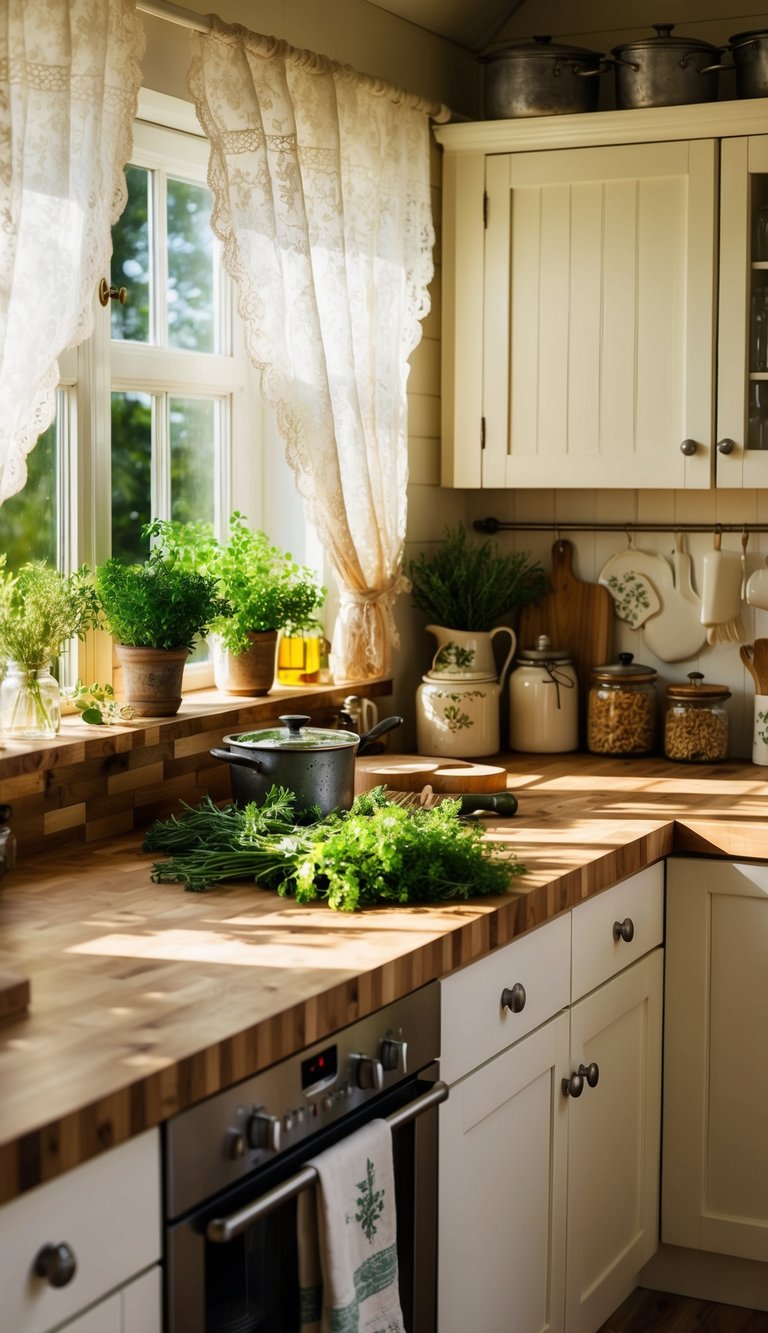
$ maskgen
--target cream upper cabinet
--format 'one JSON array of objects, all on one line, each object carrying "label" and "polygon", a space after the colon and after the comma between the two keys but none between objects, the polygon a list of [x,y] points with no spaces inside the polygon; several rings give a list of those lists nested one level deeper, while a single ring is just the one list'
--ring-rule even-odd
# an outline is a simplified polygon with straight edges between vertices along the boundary
[{"label": "cream upper cabinet", "polygon": [[768,335],[768,260],[756,257],[757,220],[768,191],[768,137],[752,134],[766,125],[767,103],[760,101],[563,117],[442,127],[436,133],[444,148],[442,413],[443,485],[458,487],[688,488],[768,486]]}]

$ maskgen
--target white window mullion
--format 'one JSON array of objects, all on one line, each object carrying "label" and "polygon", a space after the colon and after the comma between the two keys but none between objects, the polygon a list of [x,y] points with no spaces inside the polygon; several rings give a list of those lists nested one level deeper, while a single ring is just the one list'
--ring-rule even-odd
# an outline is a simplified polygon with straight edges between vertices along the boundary
[{"label": "white window mullion", "polygon": [[158,168],[150,173],[151,189],[150,224],[151,250],[153,263],[154,281],[152,304],[152,329],[150,335],[151,342],[161,347],[166,347],[168,343],[167,299],[168,285],[167,240],[167,198],[166,173]]},{"label": "white window mullion", "polygon": [[168,394],[158,393],[152,396],[152,477],[151,500],[151,518],[170,519],[171,505],[171,474],[169,404]]}]

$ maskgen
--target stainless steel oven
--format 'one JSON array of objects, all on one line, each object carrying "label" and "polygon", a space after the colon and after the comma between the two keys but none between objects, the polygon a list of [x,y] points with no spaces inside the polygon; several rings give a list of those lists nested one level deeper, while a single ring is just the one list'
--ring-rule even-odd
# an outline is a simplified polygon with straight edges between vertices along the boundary
[{"label": "stainless steel oven", "polygon": [[407,1333],[436,1333],[437,1106],[449,1093],[438,1077],[439,1035],[439,988],[432,983],[244,1082],[201,1103],[169,1121],[165,1131],[165,1316],[167,1333],[296,1333],[299,1327],[296,1237],[296,1197],[316,1179],[308,1160],[374,1117],[385,1117],[392,1127],[401,1301]]}]

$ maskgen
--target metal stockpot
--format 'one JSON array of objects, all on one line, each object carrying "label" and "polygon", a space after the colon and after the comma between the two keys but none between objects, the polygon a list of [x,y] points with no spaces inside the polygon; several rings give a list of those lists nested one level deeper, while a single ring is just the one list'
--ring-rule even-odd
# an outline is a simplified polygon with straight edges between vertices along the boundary
[{"label": "metal stockpot", "polygon": [[539,116],[584,112],[596,110],[599,95],[598,76],[609,67],[603,63],[601,53],[570,45],[552,43],[550,36],[536,36],[532,40],[508,44],[481,56],[480,60],[486,64],[485,81],[485,114],[490,119]]},{"label": "metal stockpot", "polygon": [[402,718],[395,716],[385,718],[363,736],[353,732],[309,727],[310,717],[303,715],[282,715],[279,720],[285,726],[228,735],[223,738],[229,749],[211,749],[211,756],[230,763],[233,799],[238,806],[254,802],[261,804],[273,785],[286,788],[295,794],[297,816],[305,815],[318,808],[324,816],[335,809],[349,809],[354,799],[354,770],[356,754],[371,741],[402,723]]},{"label": "metal stockpot", "polygon": [[736,34],[729,38],[729,49],[732,54],[736,73],[736,92],[738,98],[751,98],[768,96],[768,31],[761,30]]},{"label": "metal stockpot", "polygon": [[618,109],[679,105],[711,101],[717,99],[718,87],[717,75],[719,70],[731,67],[720,64],[721,49],[698,38],[671,36],[674,24],[654,24],[655,35],[637,39],[612,49],[615,66],[616,104]]}]

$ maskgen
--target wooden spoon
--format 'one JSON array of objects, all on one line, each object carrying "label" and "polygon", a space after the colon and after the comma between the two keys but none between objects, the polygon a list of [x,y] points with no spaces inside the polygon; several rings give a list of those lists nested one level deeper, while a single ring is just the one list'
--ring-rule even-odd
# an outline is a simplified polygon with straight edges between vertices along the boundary
[{"label": "wooden spoon", "polygon": [[756,692],[760,693],[760,685],[758,675],[753,661],[754,651],[753,645],[748,643],[742,643],[739,648],[740,659],[749,672],[753,679],[755,686]]},{"label": "wooden spoon", "polygon": [[753,665],[757,692],[763,695],[768,694],[768,638],[757,638],[753,644]]}]

